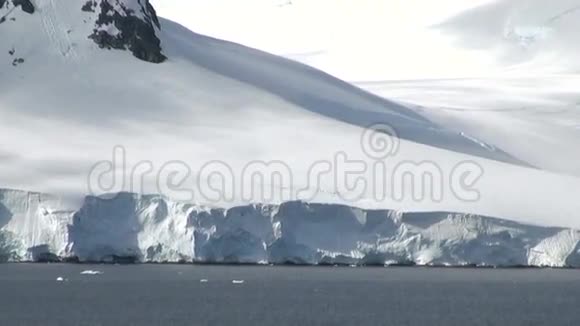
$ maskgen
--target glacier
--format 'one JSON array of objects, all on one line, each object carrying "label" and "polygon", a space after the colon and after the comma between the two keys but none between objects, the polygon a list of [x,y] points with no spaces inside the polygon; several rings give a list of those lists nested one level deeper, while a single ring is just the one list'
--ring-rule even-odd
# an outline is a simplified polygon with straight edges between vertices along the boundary
[{"label": "glacier", "polygon": [[490,217],[446,212],[404,212],[392,210],[369,210],[338,204],[310,203],[295,201],[274,205],[254,204],[223,209],[172,201],[161,196],[124,193],[102,196],[88,196],[81,200],[30,192],[13,190],[0,190],[0,261],[7,262],[35,261],[104,262],[116,263],[133,262],[285,264],[412,265],[457,266],[527,266],[580,267],[580,232],[573,229],[528,225]]}]

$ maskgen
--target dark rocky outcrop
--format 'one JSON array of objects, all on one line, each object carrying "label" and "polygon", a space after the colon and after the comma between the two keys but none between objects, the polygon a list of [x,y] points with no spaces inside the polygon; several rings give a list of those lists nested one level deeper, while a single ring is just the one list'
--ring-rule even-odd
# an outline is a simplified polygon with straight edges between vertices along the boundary
[{"label": "dark rocky outcrop", "polygon": [[26,61],[22,58],[15,58],[12,62],[12,66],[16,67],[17,66],[25,62]]},{"label": "dark rocky outcrop", "polygon": [[[108,1],[102,1],[96,9],[93,2],[89,3],[85,3],[82,10],[89,11],[97,9],[98,15],[95,28],[93,32],[89,37],[102,48],[111,49],[130,50],[135,57],[148,62],[157,63],[163,62],[168,58],[162,53],[161,42],[156,33],[156,28],[160,28],[159,20],[153,7],[149,4],[148,0],[138,1],[141,8],[140,12],[138,13],[127,7],[122,1],[116,0],[117,9]],[[113,33],[108,30],[106,26],[114,26],[118,32]]]},{"label": "dark rocky outcrop", "polygon": [[35,8],[31,0],[0,0],[0,9],[4,8],[6,5],[11,3],[13,7],[20,7],[23,11],[27,13],[32,14],[35,12]]},{"label": "dark rocky outcrop", "polygon": [[32,0],[12,0],[13,3],[15,7],[20,6],[23,11],[27,13],[32,14],[35,12],[35,8],[31,1]]},{"label": "dark rocky outcrop", "polygon": [[[92,20],[94,19],[95,25],[92,32],[88,37],[94,41],[99,47],[105,49],[128,50],[138,59],[153,63],[163,63],[167,58],[162,52],[161,41],[157,34],[160,28],[160,23],[155,10],[148,0],[83,0],[79,13],[90,13]],[[36,12],[34,1],[30,0],[0,0],[0,9],[4,9],[0,15],[0,24],[16,18],[9,17],[14,10],[19,9],[27,13],[32,14]],[[12,63],[13,67],[22,64],[24,59],[16,58]],[[90,20],[84,17],[85,23]]]},{"label": "dark rocky outcrop", "polygon": [[97,2],[93,0],[89,0],[82,6],[81,10],[87,12],[95,12],[95,10],[97,6]]}]

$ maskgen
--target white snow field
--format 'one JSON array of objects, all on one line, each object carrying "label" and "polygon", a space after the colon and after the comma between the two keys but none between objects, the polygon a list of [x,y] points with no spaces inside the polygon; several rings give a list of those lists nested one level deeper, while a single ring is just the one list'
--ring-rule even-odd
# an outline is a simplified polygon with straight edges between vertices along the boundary
[{"label": "white snow field", "polygon": [[[579,266],[579,245],[580,179],[577,145],[580,132],[573,73],[560,71],[552,78],[475,78],[467,80],[394,81],[383,74],[404,56],[388,60],[378,82],[370,78],[354,78],[379,97],[316,69],[254,49],[197,34],[170,20],[156,18],[147,1],[128,0],[64,1],[37,0],[29,3],[35,8],[31,14],[11,0],[0,0],[0,186],[9,190],[0,190],[0,261],[76,259],[83,261],[200,261],[207,262],[383,264],[387,263]],[[290,179],[245,179],[249,165],[266,175],[260,162],[278,162]],[[116,147],[111,186],[97,187],[91,171],[99,162],[111,160]],[[365,128],[377,124],[386,124],[398,134],[390,151],[379,141],[365,137],[385,136]],[[425,170],[438,174],[433,187],[419,187],[403,177],[408,174],[424,177]],[[330,164],[335,173],[325,173],[312,184],[312,167],[323,163]],[[216,161],[225,180],[217,180],[204,167]],[[340,156],[359,163],[352,168],[337,167]],[[508,64],[490,62],[502,75]],[[378,177],[373,167],[385,163],[384,175]],[[177,162],[181,169],[174,174],[166,168]],[[371,186],[386,177],[385,189]],[[351,62],[380,64],[360,57]],[[475,50],[457,45],[462,55]],[[139,26],[139,37],[132,37],[132,26]],[[273,196],[253,193],[270,189]],[[480,60],[480,53],[466,61]]]}]

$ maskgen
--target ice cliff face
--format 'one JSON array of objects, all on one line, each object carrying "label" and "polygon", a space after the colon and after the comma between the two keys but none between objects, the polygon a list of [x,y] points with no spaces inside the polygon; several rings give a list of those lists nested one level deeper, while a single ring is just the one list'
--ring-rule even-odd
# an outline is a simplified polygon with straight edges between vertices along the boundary
[{"label": "ice cliff face", "polygon": [[0,261],[11,261],[24,259],[37,261],[51,258],[49,255],[66,257],[68,250],[68,232],[67,228],[70,222],[70,209],[58,198],[46,195],[16,191],[1,190],[0,195]]},{"label": "ice cliff face", "polygon": [[82,203],[68,202],[53,196],[9,190],[0,190],[0,261],[39,261],[62,260],[106,262],[173,262],[335,264],[407,264],[505,266],[567,266],[580,267],[580,232],[568,229],[538,227],[480,216],[440,212],[418,213],[407,213],[385,210],[366,210],[340,205],[310,204],[302,202],[289,202],[278,205],[250,205],[226,209],[212,209],[189,204],[173,202],[158,196],[145,196],[123,193],[111,198],[99,197],[87,197]]}]

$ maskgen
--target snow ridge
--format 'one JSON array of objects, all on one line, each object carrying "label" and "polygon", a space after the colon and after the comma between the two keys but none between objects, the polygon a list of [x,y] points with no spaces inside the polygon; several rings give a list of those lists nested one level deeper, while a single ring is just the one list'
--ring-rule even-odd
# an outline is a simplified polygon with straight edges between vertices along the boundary
[{"label": "snow ridge", "polygon": [[408,264],[431,265],[530,266],[580,267],[580,232],[570,229],[538,227],[482,216],[441,212],[407,213],[389,210],[366,210],[342,205],[288,202],[277,205],[248,205],[227,209],[211,208],[168,200],[160,196],[123,193],[114,196],[86,197],[83,202],[69,202],[54,196],[10,190],[0,190],[0,261],[57,261],[61,260],[103,262],[170,262],[312,264]]}]

